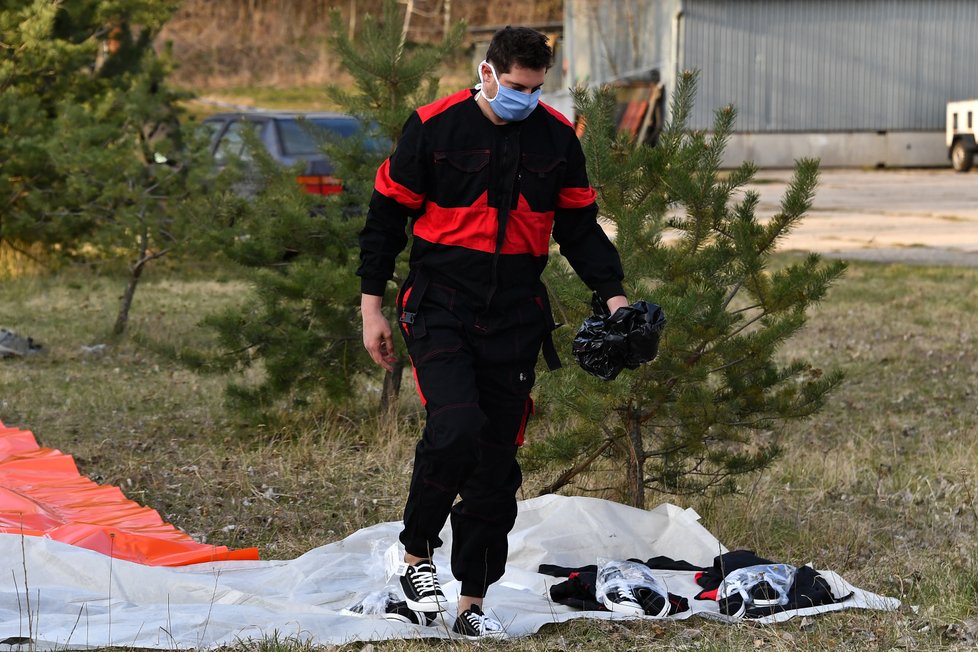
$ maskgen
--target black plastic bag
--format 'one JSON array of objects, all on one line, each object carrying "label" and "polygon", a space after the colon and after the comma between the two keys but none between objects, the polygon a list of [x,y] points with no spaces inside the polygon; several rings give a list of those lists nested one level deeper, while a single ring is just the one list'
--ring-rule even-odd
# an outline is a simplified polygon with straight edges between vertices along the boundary
[{"label": "black plastic bag", "polygon": [[592,298],[593,315],[585,319],[572,344],[572,352],[582,369],[604,380],[612,380],[625,368],[634,369],[643,363],[653,360],[657,354],[661,334],[667,320],[660,306],[641,300],[628,306],[617,309],[613,315],[609,315],[606,305],[595,293]]}]

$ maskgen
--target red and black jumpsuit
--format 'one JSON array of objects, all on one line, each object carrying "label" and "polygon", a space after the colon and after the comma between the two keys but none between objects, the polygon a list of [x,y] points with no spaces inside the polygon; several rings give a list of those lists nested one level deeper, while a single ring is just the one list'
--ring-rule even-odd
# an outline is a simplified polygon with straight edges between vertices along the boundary
[{"label": "red and black jumpsuit", "polygon": [[535,364],[545,338],[548,342],[553,323],[540,276],[547,262],[551,234],[579,277],[605,299],[623,294],[620,256],[596,221],[595,191],[589,185],[582,148],[569,121],[542,103],[523,122],[495,125],[483,115],[471,90],[464,90],[416,110],[408,120],[393,155],[379,168],[366,222],[360,236],[362,293],[382,296],[393,273],[395,259],[407,243],[405,228],[410,218],[414,237],[410,258],[410,273],[398,296],[400,329],[406,341],[427,420],[416,454],[400,539],[409,554],[427,558],[442,543],[439,534],[450,514],[452,526],[452,571],[465,596],[484,596],[487,587],[503,575],[508,548],[506,538],[516,519],[516,493],[523,479],[516,457],[532,407],[530,392],[535,380]]}]

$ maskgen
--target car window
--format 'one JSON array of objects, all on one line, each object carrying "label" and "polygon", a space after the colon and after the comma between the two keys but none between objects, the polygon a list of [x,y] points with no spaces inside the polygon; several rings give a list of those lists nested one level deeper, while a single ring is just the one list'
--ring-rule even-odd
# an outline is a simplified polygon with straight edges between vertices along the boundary
[{"label": "car window", "polygon": [[320,143],[315,130],[326,132],[345,138],[355,134],[360,128],[357,119],[350,117],[338,117],[334,118],[317,118],[304,120],[292,119],[282,119],[277,122],[284,155],[292,156],[307,155],[321,153]]},{"label": "car window", "polygon": [[215,120],[207,120],[199,124],[195,131],[196,137],[203,141],[207,142],[209,146],[213,146],[215,139],[225,124],[225,120],[213,119]]},{"label": "car window", "polygon": [[214,156],[216,162],[220,165],[224,165],[233,157],[239,158],[243,161],[249,161],[254,158],[245,145],[243,134],[246,130],[252,130],[260,139],[266,122],[257,122],[245,120],[234,120],[222,135]]}]

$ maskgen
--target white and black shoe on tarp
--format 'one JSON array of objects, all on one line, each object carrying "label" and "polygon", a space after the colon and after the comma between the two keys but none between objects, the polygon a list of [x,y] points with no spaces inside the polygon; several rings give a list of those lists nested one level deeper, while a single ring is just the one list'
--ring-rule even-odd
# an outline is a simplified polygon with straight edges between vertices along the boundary
[{"label": "white and black shoe on tarp", "polygon": [[437,573],[434,563],[429,560],[424,560],[408,567],[404,575],[400,577],[400,585],[404,594],[405,602],[410,609],[423,612],[437,612],[444,611],[446,600],[437,577]]},{"label": "white and black shoe on tarp", "polygon": [[645,610],[641,604],[630,589],[624,586],[609,586],[606,591],[599,596],[601,602],[608,610],[613,612],[636,616],[645,615]]},{"label": "white and black shoe on tarp", "polygon": [[360,598],[355,604],[342,610],[342,614],[363,617],[380,617],[387,620],[423,626],[430,626],[435,619],[435,613],[417,611],[410,608],[404,600],[394,591],[389,588],[380,590],[369,593]]},{"label": "white and black shoe on tarp", "polygon": [[435,612],[427,612],[414,610],[409,607],[405,601],[399,601],[387,605],[386,610],[382,617],[387,620],[423,626],[430,626],[434,621],[436,617]]},{"label": "white and black shoe on tarp", "polygon": [[453,633],[471,641],[488,639],[499,640],[509,638],[499,621],[483,613],[480,605],[472,605],[457,617],[452,629]]},{"label": "white and black shoe on tarp", "polygon": [[797,567],[787,564],[760,564],[745,567],[732,571],[724,577],[718,589],[717,596],[718,601],[727,600],[736,605],[737,598],[742,601],[744,610],[756,607],[772,607],[788,605],[789,599],[789,592],[797,571]]}]

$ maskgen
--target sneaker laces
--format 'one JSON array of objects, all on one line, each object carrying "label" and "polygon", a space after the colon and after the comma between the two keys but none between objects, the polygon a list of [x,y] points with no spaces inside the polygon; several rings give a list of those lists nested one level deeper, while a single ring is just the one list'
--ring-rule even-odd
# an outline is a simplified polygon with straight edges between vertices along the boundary
[{"label": "sneaker laces", "polygon": [[718,599],[725,599],[740,595],[747,608],[755,606],[774,606],[787,604],[789,600],[788,594],[797,568],[787,564],[764,564],[751,566],[733,571],[725,576],[718,590]]},{"label": "sneaker laces", "polygon": [[627,586],[615,586],[617,587],[610,588],[606,594],[612,602],[638,607],[640,605],[633,593]]},{"label": "sneaker laces", "polygon": [[474,609],[470,608],[463,613],[462,617],[467,621],[471,628],[477,632],[480,636],[489,634],[502,633],[504,631],[501,623],[495,619],[483,613],[475,611]]},{"label": "sneaker laces", "polygon": [[428,562],[423,562],[414,566],[414,572],[410,574],[409,580],[419,595],[425,595],[431,593],[440,592],[440,586],[437,578],[435,566]]}]

